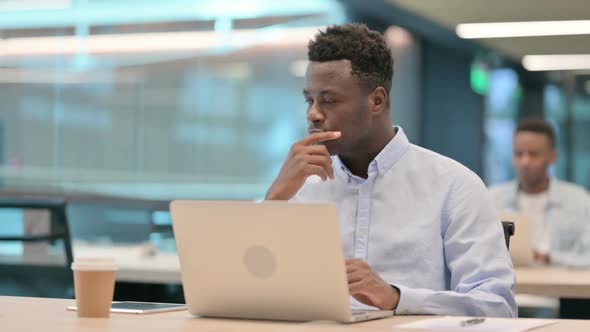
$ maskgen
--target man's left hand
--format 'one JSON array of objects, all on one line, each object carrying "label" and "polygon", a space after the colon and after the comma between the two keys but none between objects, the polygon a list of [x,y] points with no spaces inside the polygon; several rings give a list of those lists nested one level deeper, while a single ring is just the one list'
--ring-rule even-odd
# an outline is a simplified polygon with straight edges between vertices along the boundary
[{"label": "man's left hand", "polygon": [[399,302],[400,294],[398,290],[387,283],[364,261],[359,259],[351,259],[346,261],[346,267],[349,289],[350,294],[358,301],[365,304],[376,307],[382,310],[394,310],[397,306]]},{"label": "man's left hand", "polygon": [[533,251],[534,259],[535,262],[537,262],[548,265],[549,264],[551,263],[551,259],[549,254],[543,254],[536,251]]}]

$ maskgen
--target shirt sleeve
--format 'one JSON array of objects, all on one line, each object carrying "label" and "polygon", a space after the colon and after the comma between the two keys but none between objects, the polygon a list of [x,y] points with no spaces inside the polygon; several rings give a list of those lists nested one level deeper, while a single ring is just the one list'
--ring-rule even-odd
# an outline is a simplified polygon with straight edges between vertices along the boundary
[{"label": "shirt sleeve", "polygon": [[317,186],[322,183],[320,177],[315,175],[309,177],[304,184],[294,196],[290,199],[288,201],[292,203],[306,203],[313,202],[322,201],[321,196],[316,192],[322,189]]},{"label": "shirt sleeve", "polygon": [[567,228],[559,234],[558,241],[567,245],[568,250],[553,250],[551,253],[551,260],[553,264],[574,267],[590,267],[590,195],[584,192],[584,197],[578,197],[577,201],[573,198],[570,200],[580,202],[576,209],[575,222],[575,230]]},{"label": "shirt sleeve", "polygon": [[393,283],[400,291],[400,300],[395,314],[418,314],[517,317],[517,309],[514,296],[515,275],[504,239],[502,226],[489,194],[483,183],[474,173],[466,171],[455,178],[452,182],[445,204],[442,220],[441,232],[444,246],[444,256],[449,274],[448,291],[438,291],[422,288],[412,288]]}]

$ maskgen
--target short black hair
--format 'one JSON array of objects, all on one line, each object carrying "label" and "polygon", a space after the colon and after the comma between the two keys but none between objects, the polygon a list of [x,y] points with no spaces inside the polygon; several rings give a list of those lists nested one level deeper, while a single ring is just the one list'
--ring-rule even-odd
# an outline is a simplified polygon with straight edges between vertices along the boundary
[{"label": "short black hair", "polygon": [[371,91],[381,85],[388,92],[390,92],[393,75],[393,67],[394,61],[391,51],[387,45],[383,36],[379,32],[369,29],[365,24],[352,23],[343,25],[336,25],[329,27],[324,31],[320,31],[315,35],[315,39],[311,40],[308,45],[308,57],[309,61],[318,62],[323,62],[343,60],[348,60],[351,62],[352,74]]},{"label": "short black hair", "polygon": [[556,143],[556,137],[555,132],[552,126],[548,122],[541,118],[531,117],[533,118],[526,118],[519,122],[518,127],[517,125],[516,133],[523,132],[532,132],[544,135],[549,139],[552,148],[556,146],[555,141]]}]

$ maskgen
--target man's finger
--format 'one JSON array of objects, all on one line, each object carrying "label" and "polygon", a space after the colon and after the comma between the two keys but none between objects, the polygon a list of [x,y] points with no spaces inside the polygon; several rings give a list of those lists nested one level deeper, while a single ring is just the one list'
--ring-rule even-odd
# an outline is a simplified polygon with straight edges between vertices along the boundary
[{"label": "man's finger", "polygon": [[349,292],[352,296],[359,294],[366,294],[367,292],[367,288],[365,283],[361,281],[356,281],[358,282],[350,283],[348,284]]},{"label": "man's finger", "polygon": [[311,155],[322,155],[327,157],[331,157],[330,153],[325,145],[313,145],[309,146],[305,146],[303,149],[304,152]]},{"label": "man's finger", "polygon": [[349,259],[345,262],[347,273],[350,271],[351,272],[359,269],[360,268],[363,261],[359,259],[355,258],[353,259]]},{"label": "man's finger", "polygon": [[329,177],[329,178],[334,179],[334,173],[332,165],[332,159],[328,157],[316,155],[305,155],[303,158],[304,161],[309,164],[316,165],[323,167]]},{"label": "man's finger", "polygon": [[322,145],[313,145],[309,146],[305,146],[303,149],[303,152],[308,155],[312,155],[323,156],[330,160],[330,165],[331,166],[326,169],[330,178],[333,179],[335,178],[333,168],[331,167],[332,159],[330,154],[326,146]]},{"label": "man's finger", "polygon": [[333,140],[340,138],[341,134],[341,132],[337,131],[328,131],[324,132],[316,132],[309,135],[299,142],[300,145],[308,146],[326,141]]},{"label": "man's finger", "polygon": [[354,264],[347,264],[346,266],[346,270],[347,274],[350,273],[354,272],[359,270],[358,265]]},{"label": "man's finger", "polygon": [[348,259],[344,262],[348,265],[357,264],[361,262],[362,262],[364,261],[358,258],[350,258],[352,259]]},{"label": "man's finger", "polygon": [[355,272],[347,273],[347,275],[348,283],[350,284],[358,282],[362,280],[365,274],[361,271],[353,271]]},{"label": "man's finger", "polygon": [[306,176],[308,176],[317,175],[321,177],[324,182],[328,179],[328,174],[324,168],[324,167],[316,165],[308,164],[305,167],[304,171]]}]

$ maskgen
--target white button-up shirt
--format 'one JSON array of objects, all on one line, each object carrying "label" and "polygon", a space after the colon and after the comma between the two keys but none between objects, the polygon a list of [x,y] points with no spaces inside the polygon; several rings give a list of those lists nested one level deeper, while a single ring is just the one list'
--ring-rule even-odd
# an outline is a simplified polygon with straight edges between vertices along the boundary
[{"label": "white button-up shirt", "polygon": [[[578,267],[590,267],[590,197],[587,191],[580,186],[553,178],[550,178],[547,203],[544,210],[543,220],[550,234],[550,254],[551,264]],[[513,212],[524,213],[523,207],[518,200],[518,184],[515,180],[507,183],[491,187],[490,192],[496,203],[498,210],[505,212]]]},{"label": "white button-up shirt", "polygon": [[310,177],[291,202],[335,202],[338,206],[345,257],[365,260],[386,282],[400,289],[401,295],[396,314],[421,314],[495,316],[514,317],[517,311],[513,292],[515,277],[504,239],[502,226],[487,190],[478,176],[457,162],[443,156],[410,143],[401,128],[396,127],[397,134],[370,164],[367,180],[353,175],[337,156],[332,157],[335,179],[324,182],[318,177]]}]

